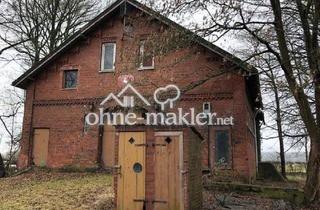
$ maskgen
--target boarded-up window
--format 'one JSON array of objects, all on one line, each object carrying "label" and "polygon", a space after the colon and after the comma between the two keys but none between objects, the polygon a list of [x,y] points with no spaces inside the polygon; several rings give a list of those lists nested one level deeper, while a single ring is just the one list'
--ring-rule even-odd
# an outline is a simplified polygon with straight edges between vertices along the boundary
[{"label": "boarded-up window", "polygon": [[215,133],[215,149],[216,147],[215,156],[217,166],[226,166],[229,164],[230,160],[230,153],[229,130],[217,130]]}]

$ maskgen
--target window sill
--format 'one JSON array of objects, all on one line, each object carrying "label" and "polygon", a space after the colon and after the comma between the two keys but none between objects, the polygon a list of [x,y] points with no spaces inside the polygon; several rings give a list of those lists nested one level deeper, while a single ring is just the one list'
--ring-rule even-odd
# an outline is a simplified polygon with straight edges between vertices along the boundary
[{"label": "window sill", "polygon": [[63,91],[68,91],[77,90],[77,88],[62,88]]},{"label": "window sill", "polygon": [[115,71],[115,69],[112,69],[108,70],[100,70],[99,73],[114,73]]},{"label": "window sill", "polygon": [[137,69],[139,70],[137,71],[149,70],[153,70],[156,68],[154,67],[141,67]]}]

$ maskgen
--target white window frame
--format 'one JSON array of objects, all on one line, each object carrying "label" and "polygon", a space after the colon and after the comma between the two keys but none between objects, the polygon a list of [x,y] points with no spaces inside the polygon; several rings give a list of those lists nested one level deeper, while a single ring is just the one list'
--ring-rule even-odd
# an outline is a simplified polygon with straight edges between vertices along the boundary
[{"label": "white window frame", "polygon": [[143,66],[144,52],[145,42],[146,42],[145,40],[141,40],[140,43],[139,59],[141,59],[140,62],[138,71],[139,70],[153,70],[155,67],[155,58],[153,54],[152,61],[152,66]]},{"label": "white window frame", "polygon": [[[101,63],[100,72],[114,72],[115,70],[116,53],[116,43],[114,42],[109,42],[107,43],[103,43],[102,46],[102,52]],[[113,62],[113,68],[111,69],[104,69],[105,53],[105,46],[109,46],[107,45],[113,45],[114,47]]]}]

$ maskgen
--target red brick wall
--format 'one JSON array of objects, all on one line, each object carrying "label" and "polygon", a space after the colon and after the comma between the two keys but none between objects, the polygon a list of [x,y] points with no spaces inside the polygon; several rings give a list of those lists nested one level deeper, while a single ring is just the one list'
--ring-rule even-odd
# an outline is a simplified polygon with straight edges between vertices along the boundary
[{"label": "red brick wall", "polygon": [[185,176],[186,177],[185,182],[185,198],[186,202],[185,205],[185,209],[202,209],[202,191],[203,193],[202,178],[201,157],[198,156],[201,154],[201,141],[203,140],[190,129],[184,129],[184,162],[185,166],[184,167],[187,172]]},{"label": "red brick wall", "polygon": [[31,139],[32,133],[32,125],[33,111],[34,92],[34,83],[29,85],[26,91],[26,98],[24,106],[24,112],[22,136],[21,144],[20,142],[21,147],[17,164],[18,167],[21,168],[27,167],[30,163],[30,160],[31,152],[30,148],[32,148],[32,143]]},{"label": "red brick wall", "polygon": [[[138,71],[136,66],[138,48],[138,44],[141,38],[145,38],[147,34],[160,33],[162,27],[154,21],[146,22],[146,18],[142,16],[134,25],[135,30],[132,38],[124,36],[122,20],[118,17],[110,18],[90,33],[85,40],[80,41],[48,65],[43,70],[27,88],[23,131],[22,146],[18,164],[20,168],[28,166],[30,126],[32,120],[32,128],[50,128],[48,167],[61,167],[71,165],[90,167],[96,165],[98,148],[98,128],[91,128],[87,134],[83,134],[83,116],[90,111],[90,103],[94,103],[92,98],[103,97],[112,92],[117,93],[122,87],[118,86],[117,81],[119,76],[125,74],[132,74],[135,78],[133,85],[145,95],[151,95],[156,88],[168,84],[177,84],[182,90],[192,83],[203,79],[215,72],[219,72],[226,67],[221,57],[195,44],[193,47],[170,52],[162,56],[155,56],[155,70]],[[229,73],[213,78],[197,88],[187,92],[189,94],[204,94],[202,98],[182,100],[179,105],[186,108],[195,107],[201,112],[203,102],[210,101],[215,112],[222,116],[233,115],[236,124],[232,127],[232,161],[233,169],[245,177],[253,176],[255,170],[253,166],[253,139],[248,135],[246,123],[248,108],[245,90],[245,80],[237,71],[231,70],[235,73]],[[114,73],[100,73],[101,44],[109,41],[115,41],[117,45],[116,64],[116,69]],[[66,90],[62,89],[63,69],[77,68],[79,72],[77,90]],[[208,164],[206,143],[203,143],[203,162],[204,166]],[[205,137],[207,136],[207,128],[199,128]],[[33,100],[33,86],[35,86],[34,96]],[[219,97],[223,93],[228,96]],[[68,101],[72,99],[78,99],[75,101]],[[37,104],[32,106],[33,102]],[[31,119],[32,108],[33,114]]]},{"label": "red brick wall", "polygon": [[34,121],[35,128],[50,128],[49,150],[47,166],[54,167],[72,166],[87,167],[94,166],[97,160],[98,146],[98,127],[91,127],[87,133],[83,133],[83,120],[86,109],[85,107],[76,105],[70,106],[46,106],[36,107],[34,114],[38,116]]}]

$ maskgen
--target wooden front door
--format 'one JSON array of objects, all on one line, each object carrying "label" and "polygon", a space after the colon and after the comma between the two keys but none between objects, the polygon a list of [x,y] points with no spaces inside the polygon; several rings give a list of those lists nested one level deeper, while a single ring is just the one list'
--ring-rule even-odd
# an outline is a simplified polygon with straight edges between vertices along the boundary
[{"label": "wooden front door", "polygon": [[117,210],[143,210],[145,203],[145,159],[146,141],[144,132],[121,132],[119,135],[119,149],[118,160],[119,168],[117,192]]},{"label": "wooden front door", "polygon": [[34,129],[33,142],[33,161],[36,166],[40,166],[42,167],[47,165],[48,148],[49,138],[49,129]]},{"label": "wooden front door", "polygon": [[155,210],[180,210],[184,209],[184,200],[182,186],[182,180],[183,160],[182,154],[183,149],[182,146],[182,134],[179,132],[162,132],[156,133],[155,144],[155,200],[153,201]]}]

